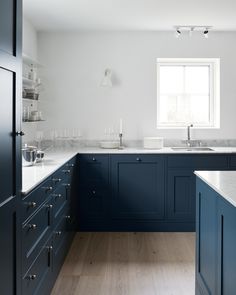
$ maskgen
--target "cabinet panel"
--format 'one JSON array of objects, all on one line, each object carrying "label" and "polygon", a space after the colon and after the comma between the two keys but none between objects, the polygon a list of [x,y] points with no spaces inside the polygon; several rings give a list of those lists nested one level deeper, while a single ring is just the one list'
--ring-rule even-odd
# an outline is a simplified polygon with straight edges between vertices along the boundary
[{"label": "cabinet panel", "polygon": [[168,172],[167,202],[167,206],[168,218],[172,219],[176,219],[190,221],[195,221],[195,199],[196,201],[195,192],[195,177],[193,171],[185,170],[172,170]]},{"label": "cabinet panel", "polygon": [[15,33],[14,20],[15,0],[1,0],[0,13],[0,50],[2,50],[12,55],[14,51],[14,39],[13,37]]},{"label": "cabinet panel", "polygon": [[201,181],[197,179],[197,217],[196,230],[197,234],[196,245],[197,252],[196,267],[196,271],[198,283],[203,291],[205,295],[212,294],[218,294],[217,291],[216,281],[217,279],[217,214],[216,216],[217,208],[217,196],[215,192],[209,188],[206,184]]},{"label": "cabinet panel", "polygon": [[236,208],[227,202],[220,196],[218,199],[218,230],[219,236],[218,241],[219,249],[217,257],[218,257],[218,290],[222,292],[218,294],[235,295],[236,285],[236,277],[235,273],[236,261]]},{"label": "cabinet panel", "polygon": [[41,247],[43,242],[44,244],[47,238],[48,239],[50,232],[51,234],[52,222],[52,201],[51,199],[46,203],[42,207],[27,223],[23,225],[22,230],[22,251],[23,269],[26,270],[29,265],[30,265],[37,255]]},{"label": "cabinet panel", "polygon": [[108,155],[102,155],[94,154],[90,155],[86,154],[87,155],[84,154],[79,156],[79,177],[81,181],[81,186],[85,185],[89,183],[96,183],[101,186],[104,186],[108,184],[108,172],[109,174],[108,166],[108,162],[109,158]]},{"label": "cabinet panel", "polygon": [[164,157],[145,155],[120,155],[120,156],[111,156],[111,162],[112,200],[112,212],[113,218],[123,219],[160,219],[164,218]]},{"label": "cabinet panel", "polygon": [[51,284],[50,283],[49,281],[52,268],[52,258],[53,260],[52,253],[52,242],[50,239],[49,241],[42,249],[39,255],[27,273],[24,275],[22,285],[22,294],[27,295],[34,295],[49,294],[49,292],[44,292],[44,290],[47,290],[47,285]]},{"label": "cabinet panel", "polygon": [[12,72],[5,70],[0,67],[0,77],[1,85],[5,85],[0,87],[0,93],[1,109],[0,113],[1,117],[0,132],[0,177],[1,181],[0,190],[0,203],[4,201],[10,197],[15,195],[14,180],[15,167],[14,166],[14,137],[12,136],[14,129],[13,121],[14,119],[13,107],[14,103],[13,88],[12,89],[13,81],[14,77]]},{"label": "cabinet panel", "polygon": [[102,218],[106,216],[109,201],[107,197],[107,190],[103,189],[98,186],[94,185],[91,184],[91,186],[84,188],[80,190],[79,199],[79,211],[80,216],[86,219],[93,218]]},{"label": "cabinet panel", "polygon": [[16,201],[17,200],[13,199],[3,206],[0,207],[0,241],[1,249],[0,254],[1,268],[0,272],[1,278],[0,280],[1,284],[1,294],[5,294],[10,295],[16,294],[16,263],[17,263],[15,254],[16,248]]}]

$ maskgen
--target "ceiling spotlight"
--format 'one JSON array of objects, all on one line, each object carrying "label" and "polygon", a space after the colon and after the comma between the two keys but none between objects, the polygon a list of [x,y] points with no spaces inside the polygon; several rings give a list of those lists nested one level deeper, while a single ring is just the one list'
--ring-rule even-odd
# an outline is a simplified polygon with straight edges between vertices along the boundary
[{"label": "ceiling spotlight", "polygon": [[203,33],[205,38],[207,39],[209,37],[208,33],[209,33],[208,27],[207,29],[206,27]]},{"label": "ceiling spotlight", "polygon": [[178,38],[181,36],[181,32],[179,28],[176,28],[175,37]]}]

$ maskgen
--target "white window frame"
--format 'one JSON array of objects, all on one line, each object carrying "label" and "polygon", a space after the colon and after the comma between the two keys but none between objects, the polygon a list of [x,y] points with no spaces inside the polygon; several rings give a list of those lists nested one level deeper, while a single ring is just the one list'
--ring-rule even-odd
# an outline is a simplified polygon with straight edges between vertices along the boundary
[{"label": "white window frame", "polygon": [[160,122],[159,117],[160,119],[160,78],[159,80],[160,74],[160,66],[174,66],[178,65],[185,66],[197,65],[201,66],[202,65],[206,65],[210,67],[210,124],[206,125],[194,124],[194,128],[199,129],[220,129],[220,58],[157,58],[157,129],[177,129],[186,128],[186,125],[178,123],[172,124],[174,123],[168,123]]}]

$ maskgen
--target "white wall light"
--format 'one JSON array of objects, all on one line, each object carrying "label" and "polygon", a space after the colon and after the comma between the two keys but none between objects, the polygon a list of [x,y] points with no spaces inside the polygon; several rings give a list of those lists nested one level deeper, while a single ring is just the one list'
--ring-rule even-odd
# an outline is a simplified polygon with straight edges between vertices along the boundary
[{"label": "white wall light", "polygon": [[105,69],[104,76],[101,82],[100,86],[103,87],[112,87],[112,81],[111,79],[112,73],[111,69],[107,69],[109,68]]}]

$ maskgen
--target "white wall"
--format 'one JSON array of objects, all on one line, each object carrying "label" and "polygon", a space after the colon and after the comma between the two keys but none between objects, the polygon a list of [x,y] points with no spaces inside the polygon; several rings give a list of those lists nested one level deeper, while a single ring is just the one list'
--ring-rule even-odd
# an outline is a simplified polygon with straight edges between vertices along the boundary
[{"label": "white wall", "polygon": [[[37,60],[38,59],[37,48],[38,50],[37,37],[37,33],[33,25],[24,17],[23,18],[23,54],[28,56],[32,58],[33,60]],[[37,123],[23,123],[22,129],[24,130],[25,134],[23,138],[23,142],[25,143],[30,142],[34,140],[37,128]],[[23,101],[23,107],[26,106],[30,106],[31,102]],[[36,102],[33,103],[36,104]]]},{"label": "white wall", "polygon": [[37,54],[37,33],[34,27],[31,23],[32,22],[28,21],[24,16],[23,19],[23,53],[32,58],[33,59],[37,60],[38,55]]},{"label": "white wall", "polygon": [[[208,41],[198,34],[191,38],[187,37],[175,39],[172,32],[113,32],[105,33],[92,32],[88,33],[40,33],[38,41],[39,60],[46,66],[42,72],[45,90],[42,96],[44,101],[44,111],[47,121],[43,128],[79,128],[85,137],[91,139],[97,139],[103,137],[104,129],[113,126],[117,126],[120,116],[124,121],[125,139],[140,139],[144,136],[159,135],[168,138],[183,138],[187,135],[185,130],[156,130],[156,58],[165,57],[210,57],[221,58],[221,128],[217,130],[194,130],[195,138],[223,139],[236,138],[236,77],[235,73],[236,65],[236,33],[211,33]],[[106,89],[99,87],[105,67],[112,68],[114,87],[110,89]]]}]

